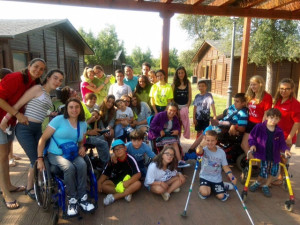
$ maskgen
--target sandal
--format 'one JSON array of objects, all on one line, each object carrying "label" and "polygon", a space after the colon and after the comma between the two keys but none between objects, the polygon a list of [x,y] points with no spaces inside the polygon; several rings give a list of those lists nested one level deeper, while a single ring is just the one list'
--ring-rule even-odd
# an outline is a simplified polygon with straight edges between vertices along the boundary
[{"label": "sandal", "polygon": [[18,200],[15,200],[11,202],[6,202],[4,198],[3,197],[3,201],[7,209],[11,210],[18,209],[20,206],[18,202],[16,201]]},{"label": "sandal", "polygon": [[33,188],[29,189],[27,190],[26,188],[25,190],[25,195],[28,195],[32,200],[36,200],[35,193],[30,192],[35,189]]},{"label": "sandal", "polygon": [[275,186],[281,186],[283,184],[283,180],[281,179],[278,179],[274,180],[271,184]]},{"label": "sandal", "polygon": [[21,192],[26,190],[25,186],[19,186],[14,189],[9,192]]}]

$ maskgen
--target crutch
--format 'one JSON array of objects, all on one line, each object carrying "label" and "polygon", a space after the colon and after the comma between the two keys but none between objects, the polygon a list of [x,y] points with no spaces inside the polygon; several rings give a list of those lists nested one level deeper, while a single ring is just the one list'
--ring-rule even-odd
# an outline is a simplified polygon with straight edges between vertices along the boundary
[{"label": "crutch", "polygon": [[196,160],[196,163],[194,172],[191,184],[190,186],[188,195],[184,210],[181,215],[182,217],[186,217],[187,215],[187,209],[190,198],[190,197],[192,190],[196,174],[198,169],[199,163],[201,161],[201,157],[199,155]]}]

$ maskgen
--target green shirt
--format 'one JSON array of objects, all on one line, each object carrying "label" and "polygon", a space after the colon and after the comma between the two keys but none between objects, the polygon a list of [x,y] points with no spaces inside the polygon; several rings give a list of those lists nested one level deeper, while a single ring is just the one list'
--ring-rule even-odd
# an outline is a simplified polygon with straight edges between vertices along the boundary
[{"label": "green shirt", "polygon": [[155,105],[162,106],[167,106],[169,100],[173,99],[173,91],[171,85],[167,83],[163,85],[159,84],[161,83],[156,83],[151,87],[150,94],[149,94],[152,99],[153,97],[155,101]]},{"label": "green shirt", "polygon": [[107,83],[109,84],[105,84],[104,82],[106,78],[105,74],[103,77],[102,75],[102,78],[95,77],[92,82],[92,83],[96,85],[97,89],[101,84],[104,84],[104,87],[99,91],[101,92],[95,93],[97,97],[97,104],[100,106],[102,103],[104,98],[108,95],[108,91],[110,86],[110,82]]}]

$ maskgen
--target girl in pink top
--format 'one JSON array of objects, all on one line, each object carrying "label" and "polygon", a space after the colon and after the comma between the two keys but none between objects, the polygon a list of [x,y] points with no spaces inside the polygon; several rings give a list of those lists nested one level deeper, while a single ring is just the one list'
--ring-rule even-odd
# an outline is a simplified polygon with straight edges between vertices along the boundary
[{"label": "girl in pink top", "polygon": [[247,100],[247,106],[249,110],[249,115],[248,122],[243,138],[241,146],[245,153],[247,154],[249,147],[248,141],[249,135],[254,126],[258,123],[264,122],[265,112],[272,107],[272,96],[265,91],[265,84],[264,80],[261,76],[257,75],[256,75],[250,78],[250,84],[246,93],[245,96]]}]

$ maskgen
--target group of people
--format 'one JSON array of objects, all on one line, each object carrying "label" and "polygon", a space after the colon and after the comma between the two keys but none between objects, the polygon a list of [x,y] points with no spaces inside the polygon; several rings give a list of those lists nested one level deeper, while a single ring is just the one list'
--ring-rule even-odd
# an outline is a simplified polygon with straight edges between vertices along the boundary
[{"label": "group of people", "polygon": [[[38,169],[43,170],[45,166],[43,160],[46,154],[51,164],[58,166],[64,172],[64,181],[68,191],[68,216],[78,215],[78,207],[87,212],[92,212],[96,207],[89,201],[86,189],[87,167],[83,158],[86,153],[85,143],[95,147],[103,167],[103,172],[98,181],[98,191],[107,194],[103,201],[104,205],[108,205],[121,198],[131,202],[132,194],[140,189],[143,181],[146,189],[161,196],[167,202],[173,192],[179,192],[186,179],[176,168],[189,166],[182,158],[179,141],[182,129],[184,138],[190,138],[189,108],[192,103],[192,89],[184,67],[177,68],[172,85],[166,82],[166,73],[162,70],[153,71],[148,63],[142,64],[142,76],[134,76],[132,67],[128,65],[122,70],[115,70],[116,83],[112,82],[112,77],[105,75],[102,67],[98,65],[84,69],[80,86],[82,102],[74,89],[67,87],[62,87],[56,112],[50,112],[53,103],[50,97],[50,92],[60,87],[64,79],[64,73],[59,70],[49,70],[42,83],[40,79],[46,69],[45,60],[37,58],[32,60],[24,71],[7,74],[0,82],[0,186],[5,204],[8,209],[15,209],[20,206],[11,193],[22,191],[31,198],[35,199],[33,188],[33,167],[36,161]],[[226,201],[228,197],[221,174],[222,168],[234,184],[236,180],[228,165],[224,151],[216,145],[219,129],[225,127],[230,136],[243,135],[242,146],[246,153],[250,149],[255,151],[254,156],[262,159],[260,178],[249,188],[255,191],[260,187],[263,178],[268,178],[262,192],[267,196],[271,196],[268,187],[278,172],[279,155],[282,150],[289,156],[289,149],[296,140],[295,134],[299,128],[300,116],[300,103],[295,99],[294,82],[290,79],[284,79],[280,82],[275,96],[274,109],[272,109],[272,96],[266,92],[263,77],[255,76],[250,79],[250,84],[246,94],[239,93],[234,96],[234,104],[221,115],[217,117],[213,96],[207,92],[207,83],[201,79],[198,83],[199,92],[193,102],[193,121],[198,137],[190,149],[202,155],[203,160],[201,164],[199,197],[205,199],[213,192],[221,201]],[[15,135],[28,156],[31,164],[28,174],[27,186],[14,187],[10,181],[8,161]],[[151,140],[155,141],[164,148],[156,154],[144,141],[146,135]],[[52,118],[43,134],[41,125],[48,115]],[[151,163],[145,167],[145,155],[151,159]],[[280,183],[280,176],[273,184]],[[267,175],[271,173],[272,179]]]}]

